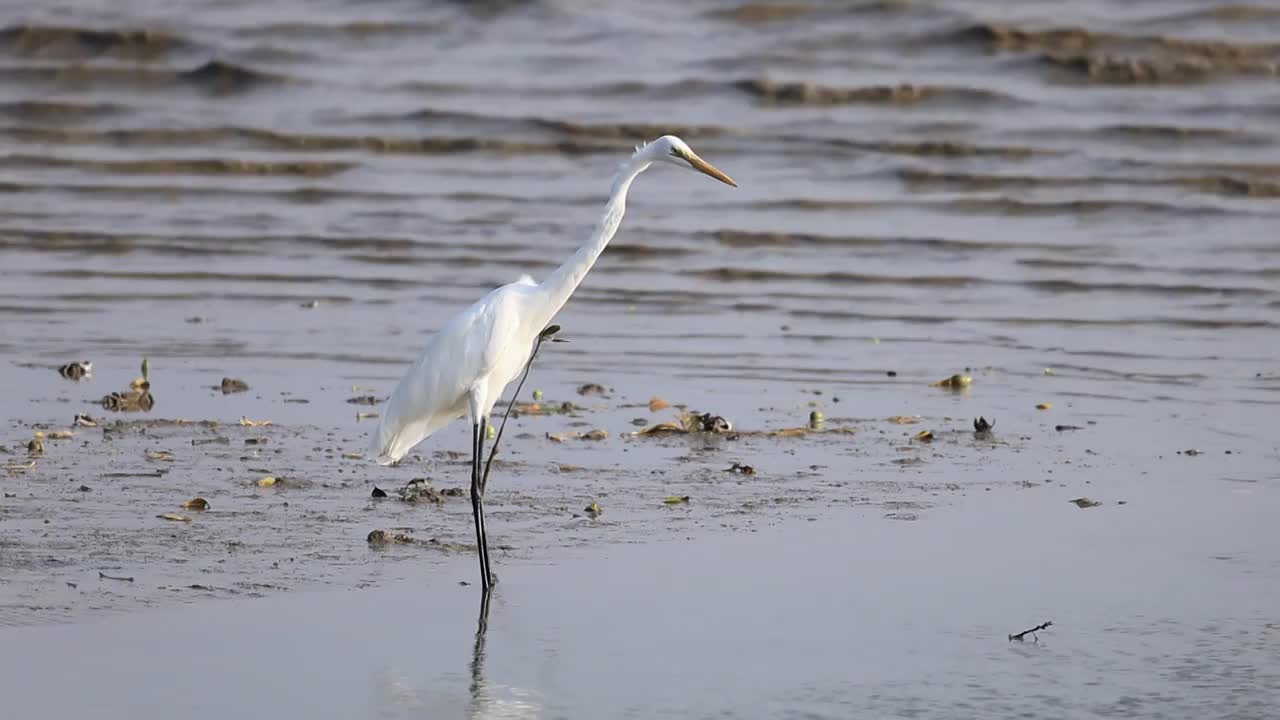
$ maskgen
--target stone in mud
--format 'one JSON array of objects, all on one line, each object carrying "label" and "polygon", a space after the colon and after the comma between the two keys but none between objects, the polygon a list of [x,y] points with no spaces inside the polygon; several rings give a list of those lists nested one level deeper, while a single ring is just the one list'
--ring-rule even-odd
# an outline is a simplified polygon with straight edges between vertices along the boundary
[{"label": "stone in mud", "polygon": [[582,440],[602,440],[608,438],[608,432],[602,429],[596,429],[585,432],[575,432],[547,433],[546,437],[554,442],[563,442],[567,440],[577,439]]},{"label": "stone in mud", "polygon": [[378,529],[370,532],[367,537],[368,544],[378,546],[392,544],[411,544],[417,542],[415,538],[403,533],[395,533],[385,530]]}]

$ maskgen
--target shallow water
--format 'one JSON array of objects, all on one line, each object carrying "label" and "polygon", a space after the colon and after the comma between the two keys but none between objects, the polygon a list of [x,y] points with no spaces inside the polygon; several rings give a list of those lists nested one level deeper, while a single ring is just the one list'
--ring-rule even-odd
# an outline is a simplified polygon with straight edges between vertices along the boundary
[{"label": "shallow water", "polygon": [[[1280,211],[1280,139],[1273,71],[1280,50],[1259,34],[1280,28],[1278,13],[1223,3],[1033,3],[938,2],[803,4],[658,3],[643,12],[624,3],[528,2],[504,3],[215,3],[188,1],[11,9],[0,42],[4,209],[0,222],[6,355],[14,362],[56,362],[89,352],[102,369],[149,354],[160,371],[186,376],[203,363],[258,376],[391,380],[444,315],[527,270],[539,278],[570,253],[591,227],[614,166],[634,143],[671,129],[741,182],[737,191],[663,168],[640,179],[622,233],[560,320],[580,342],[556,369],[725,381],[850,383],[923,357],[929,368],[994,365],[1016,376],[1054,365],[1099,393],[1141,401],[1273,403],[1280,260],[1274,230]],[[1174,77],[1130,82],[1073,73],[1075,62],[1169,64]],[[618,47],[648,60],[642,73],[616,59]],[[6,371],[3,390],[29,387],[28,379]],[[1194,78],[1174,71],[1204,65]]]},{"label": "shallow water", "polygon": [[[1056,501],[1007,495],[974,499],[940,510],[925,523],[866,522],[843,510],[809,523],[793,520],[752,532],[587,551],[558,550],[547,562],[506,567],[477,643],[478,592],[448,580],[464,559],[422,577],[359,593],[304,593],[174,612],[162,611],[85,625],[0,630],[0,688],[16,717],[48,711],[60,716],[150,718],[180,711],[192,719],[288,714],[319,718],[534,717],[957,717],[1269,717],[1280,697],[1280,627],[1272,599],[1278,593],[1274,496],[1209,487],[1172,499],[1155,494],[1109,512],[1056,514]],[[1005,636],[1047,620],[1054,626],[1018,644]],[[1218,513],[1235,518],[1230,529],[1202,519]]]},{"label": "shallow water", "polygon": [[[574,567],[533,565],[575,547],[592,563],[619,545],[683,537],[718,548],[753,530],[806,517],[844,516],[857,534],[928,525],[926,546],[947,549],[950,506],[1015,505],[1030,523],[1072,523],[1158,499],[1191,508],[1203,492],[1246,492],[1265,508],[1275,490],[1280,291],[1280,99],[1275,90],[1280,14],[1261,3],[978,2],[722,3],[253,3],[185,0],[0,6],[0,423],[6,430],[0,521],[0,625],[77,621],[105,614],[302,589],[380,586],[444,567],[450,582],[471,578],[466,500],[426,507],[368,498],[424,475],[439,487],[462,486],[464,427],[447,428],[396,469],[361,459],[372,423],[348,397],[387,394],[432,327],[492,287],[528,272],[539,278],[570,254],[592,226],[614,167],[637,142],[674,131],[740,183],[738,190],[664,167],[637,180],[622,231],[558,319],[570,344],[547,347],[529,385],[581,411],[517,419],[488,503],[500,563],[533,589],[503,599],[545,617],[537,575],[567,583]],[[654,394],[732,419],[741,437],[627,438],[634,425],[672,419],[644,406]],[[158,404],[138,422],[92,405],[133,378],[146,355]],[[1203,534],[1273,548],[1262,526],[1239,522],[1236,506],[1196,516]],[[36,429],[64,429],[79,411],[127,426],[83,428],[29,460],[24,446]],[[1181,595],[1165,613],[1192,644],[1214,612]],[[379,527],[445,543],[370,551],[364,537]],[[1007,555],[956,580],[974,587],[1021,571],[1021,559]],[[831,433],[779,438],[749,433],[802,426],[812,409],[825,411]],[[182,525],[155,518],[199,494],[213,506]],[[91,380],[67,382],[54,369],[80,357],[95,362]],[[1280,569],[1262,548],[1249,580],[1272,588]],[[970,391],[951,394],[928,384],[971,367]],[[545,434],[598,428],[607,441],[554,443]],[[677,613],[697,599],[663,585],[654,597]],[[1178,548],[1185,528],[1173,522],[1143,527]],[[226,396],[214,388],[224,376],[245,378],[252,390]],[[973,438],[971,420],[996,416],[995,438]],[[1097,556],[1124,555],[1130,537],[1118,530]],[[1041,590],[1018,586],[1009,601],[1023,609]],[[1055,545],[1019,538],[1030,556],[1077,542]],[[608,386],[608,398],[575,394],[586,381]],[[972,694],[951,685],[925,708]],[[592,500],[607,508],[600,523],[579,517]],[[1083,495],[1105,504],[1082,512],[1066,502]],[[287,481],[267,490],[252,484],[269,473]],[[725,470],[735,461],[757,468],[749,478]],[[664,507],[669,494],[692,496],[689,506]],[[239,427],[239,417],[273,421],[271,427]],[[1088,637],[1102,659],[1110,638]],[[643,72],[615,57],[644,57]]]}]

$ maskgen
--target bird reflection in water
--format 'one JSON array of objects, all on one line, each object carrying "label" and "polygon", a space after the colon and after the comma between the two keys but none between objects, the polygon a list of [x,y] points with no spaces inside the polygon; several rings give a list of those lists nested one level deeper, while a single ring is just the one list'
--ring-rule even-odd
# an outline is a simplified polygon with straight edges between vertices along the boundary
[{"label": "bird reflection in water", "polygon": [[[481,593],[479,610],[470,668],[471,679],[470,688],[470,700],[467,717],[475,720],[505,718],[539,718],[542,714],[541,704],[521,698],[517,695],[533,693],[522,692],[516,688],[495,686],[487,681],[484,670],[490,603],[493,589],[484,589]],[[494,690],[504,690],[508,697],[498,697]]]},{"label": "bird reflection in water", "polygon": [[460,674],[448,673],[422,684],[415,683],[409,676],[390,670],[384,670],[381,679],[383,701],[378,716],[384,718],[410,718],[422,720],[463,715],[459,710],[465,705],[465,717],[473,720],[524,719],[540,718],[544,712],[537,690],[492,683],[486,676],[485,661],[490,603],[493,593],[482,591],[470,661],[468,665],[470,679],[465,700],[460,695]]},{"label": "bird reflection in water", "polygon": [[483,715],[482,710],[486,696],[486,682],[484,676],[484,660],[490,602],[492,590],[487,588],[482,590],[471,664],[470,669],[471,675],[469,717],[478,717]]}]

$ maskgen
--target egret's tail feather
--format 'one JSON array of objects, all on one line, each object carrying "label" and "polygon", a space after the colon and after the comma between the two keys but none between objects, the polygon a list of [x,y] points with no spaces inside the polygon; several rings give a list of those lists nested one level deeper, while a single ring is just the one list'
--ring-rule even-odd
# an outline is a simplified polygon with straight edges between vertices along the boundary
[{"label": "egret's tail feather", "polygon": [[412,447],[425,438],[425,435],[419,435],[411,431],[412,427],[402,428],[397,432],[390,433],[389,438],[381,425],[374,434],[370,450],[376,462],[380,465],[390,465],[402,459]]},{"label": "egret's tail feather", "polygon": [[400,460],[415,446],[458,417],[464,412],[463,408],[453,408],[422,418],[407,423],[400,420],[397,403],[389,402],[387,409],[371,441],[370,452],[379,465],[388,465]]}]

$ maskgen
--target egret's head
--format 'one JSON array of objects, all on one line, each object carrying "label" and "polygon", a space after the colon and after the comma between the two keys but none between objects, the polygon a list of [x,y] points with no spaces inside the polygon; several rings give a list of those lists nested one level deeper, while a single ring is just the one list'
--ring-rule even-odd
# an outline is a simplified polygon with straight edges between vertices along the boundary
[{"label": "egret's head", "polygon": [[701,158],[681,139],[673,135],[665,135],[649,143],[644,149],[653,162],[667,162],[683,168],[698,171],[736,188],[738,186],[730,177]]}]

